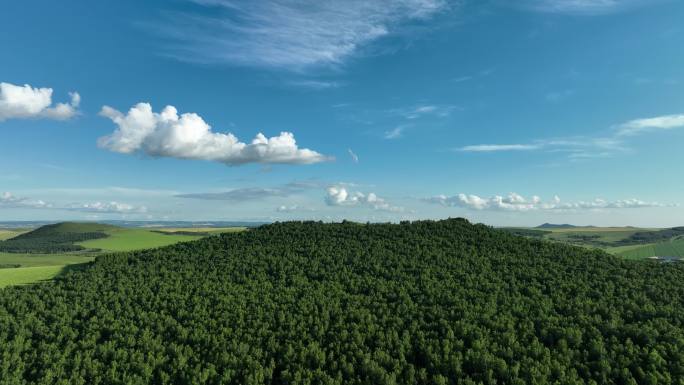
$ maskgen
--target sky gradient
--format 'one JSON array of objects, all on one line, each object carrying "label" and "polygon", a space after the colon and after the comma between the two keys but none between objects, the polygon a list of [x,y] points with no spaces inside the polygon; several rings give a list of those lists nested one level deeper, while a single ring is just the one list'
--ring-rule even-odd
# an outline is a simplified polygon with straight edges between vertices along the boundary
[{"label": "sky gradient", "polygon": [[457,1],[407,0],[324,2],[281,0],[251,1],[215,0],[68,2],[26,0],[1,5],[0,19],[0,205],[0,220],[242,220],[265,221],[297,219],[380,221],[456,217],[497,225],[533,226],[544,222],[662,227],[684,225],[684,179],[682,175],[684,132],[684,3],[676,1],[602,0]]}]

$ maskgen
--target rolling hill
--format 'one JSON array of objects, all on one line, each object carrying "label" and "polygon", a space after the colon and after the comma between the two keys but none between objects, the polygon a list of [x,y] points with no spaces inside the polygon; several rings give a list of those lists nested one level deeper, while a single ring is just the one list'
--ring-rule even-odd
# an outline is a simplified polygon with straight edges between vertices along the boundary
[{"label": "rolling hill", "polygon": [[70,252],[83,250],[86,248],[75,243],[93,239],[104,238],[108,237],[107,232],[117,228],[113,226],[91,223],[79,223],[65,222],[56,224],[42,226],[34,230],[21,234],[9,239],[0,242],[0,252],[21,253],[57,253]]},{"label": "rolling hill", "polygon": [[293,222],[268,225],[247,232],[229,233],[157,249],[101,256],[86,269],[71,272],[50,283],[0,290],[0,377],[5,383],[134,384],[573,384],[679,384],[684,376],[684,265],[620,259],[603,252],[521,237],[459,219],[395,224],[378,224]]},{"label": "rolling hill", "polygon": [[31,230],[2,230],[1,236],[4,241],[0,241],[0,288],[10,285],[31,283],[51,279],[76,265],[87,263],[102,253],[146,249],[166,246],[180,242],[196,240],[206,236],[228,231],[241,231],[245,228],[202,228],[198,231],[194,228],[183,228],[179,229],[169,228],[158,229],[152,228],[127,228],[106,224],[88,222],[84,223],[65,222],[47,225]]}]

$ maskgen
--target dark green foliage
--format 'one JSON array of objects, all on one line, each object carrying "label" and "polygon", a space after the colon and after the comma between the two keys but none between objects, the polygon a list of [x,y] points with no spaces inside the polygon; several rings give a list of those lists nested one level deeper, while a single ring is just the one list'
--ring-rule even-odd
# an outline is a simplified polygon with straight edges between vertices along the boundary
[{"label": "dark green foliage", "polygon": [[542,239],[546,235],[553,233],[550,231],[530,229],[518,228],[503,228],[500,230],[506,231],[512,234],[520,236],[533,238]]},{"label": "dark green foliage", "polygon": [[76,243],[94,239],[109,237],[104,231],[116,228],[117,227],[107,225],[82,223],[67,223],[47,225],[5,241],[0,241],[0,252],[19,253],[56,253],[78,251],[86,249]]},{"label": "dark green foliage", "polygon": [[572,234],[568,235],[569,239],[588,242],[598,240],[596,239],[601,239],[601,235],[597,234]]},{"label": "dark green foliage", "polygon": [[356,224],[287,223],[264,226],[250,232],[230,233],[160,249],[99,257],[88,269],[71,273],[53,283],[0,290],[0,384],[517,384],[684,384],[684,265],[625,261],[600,252],[524,238],[462,220],[364,225]]},{"label": "dark green foliage", "polygon": [[0,269],[17,268],[21,267],[21,265],[20,264],[4,263],[0,263]]}]

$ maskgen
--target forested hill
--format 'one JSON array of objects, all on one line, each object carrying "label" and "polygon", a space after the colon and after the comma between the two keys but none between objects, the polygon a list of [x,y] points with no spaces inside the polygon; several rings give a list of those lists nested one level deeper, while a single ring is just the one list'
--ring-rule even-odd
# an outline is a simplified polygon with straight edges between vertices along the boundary
[{"label": "forested hill", "polygon": [[108,237],[107,231],[111,231],[118,228],[107,224],[89,223],[64,222],[62,223],[52,224],[43,226],[5,241],[0,241],[0,252],[19,253],[58,253],[84,250],[85,248],[77,244],[77,242]]},{"label": "forested hill", "polygon": [[684,264],[625,261],[600,252],[524,238],[458,219],[444,221],[391,224],[356,224],[286,223],[269,225],[241,233],[232,233],[159,249],[100,257],[90,268],[69,274],[53,283],[0,290],[0,384],[516,384],[684,384]]}]

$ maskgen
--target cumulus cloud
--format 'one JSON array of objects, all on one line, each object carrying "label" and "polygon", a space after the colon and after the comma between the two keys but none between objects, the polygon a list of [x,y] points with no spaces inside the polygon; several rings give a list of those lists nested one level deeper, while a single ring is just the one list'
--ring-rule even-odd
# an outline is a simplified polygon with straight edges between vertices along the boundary
[{"label": "cumulus cloud", "polygon": [[290,0],[239,1],[233,0],[191,0],[196,4],[205,8],[200,12],[176,14],[171,21],[159,26],[159,31],[176,41],[172,55],[180,60],[226,63],[251,66],[278,68],[297,71],[313,66],[339,65],[354,55],[363,47],[380,38],[391,34],[406,22],[426,19],[447,8],[447,0],[390,0],[374,1],[358,0],[336,1]]},{"label": "cumulus cloud", "polygon": [[650,118],[640,119],[633,120],[619,125],[617,133],[618,136],[633,136],[649,132],[661,130],[669,130],[684,127],[684,114],[680,114],[676,115],[667,115]]},{"label": "cumulus cloud", "polygon": [[260,133],[249,143],[240,142],[233,134],[213,132],[210,126],[196,113],[186,113],[179,116],[175,107],[167,106],[159,113],[153,112],[151,105],[147,103],[138,103],[125,114],[107,106],[102,107],[101,115],[110,119],[118,126],[113,133],[98,140],[98,145],[102,148],[121,153],[143,153],[151,156],[214,161],[230,165],[240,165],[250,163],[310,164],[326,161],[332,159],[312,150],[299,148],[292,133],[282,131],[279,136],[268,138]]},{"label": "cumulus cloud", "polygon": [[0,196],[0,209],[3,208],[50,208],[51,205],[41,200],[35,200],[23,197],[16,196],[9,192],[3,192]]},{"label": "cumulus cloud", "polygon": [[63,208],[66,210],[93,213],[118,213],[122,214],[131,213],[146,213],[148,209],[144,206],[136,206],[119,202],[113,201],[111,202],[97,202],[77,204],[72,204]]},{"label": "cumulus cloud", "polygon": [[365,194],[357,191],[348,191],[345,186],[336,185],[328,187],[326,191],[325,202],[330,206],[357,207],[365,207],[383,211],[398,212],[404,211],[403,207],[392,206],[383,199],[379,197],[374,193]]},{"label": "cumulus cloud", "polygon": [[79,94],[75,92],[69,93],[71,99],[69,103],[58,103],[53,106],[52,98],[53,88],[35,88],[27,84],[22,86],[2,82],[0,85],[0,122],[9,119],[43,118],[59,120],[66,120],[71,118],[78,114],[77,108],[81,99]]},{"label": "cumulus cloud", "polygon": [[658,202],[649,202],[636,199],[630,199],[611,201],[600,199],[595,199],[591,201],[564,202],[556,195],[551,201],[544,201],[538,196],[533,196],[530,198],[526,198],[516,193],[511,193],[506,196],[494,196],[486,199],[476,195],[468,195],[462,193],[454,196],[449,196],[441,195],[434,197],[425,199],[427,202],[449,207],[458,207],[477,210],[520,211],[520,212],[546,210],[576,210],[609,209],[647,208],[656,207],[671,207],[676,205],[663,204]]}]

